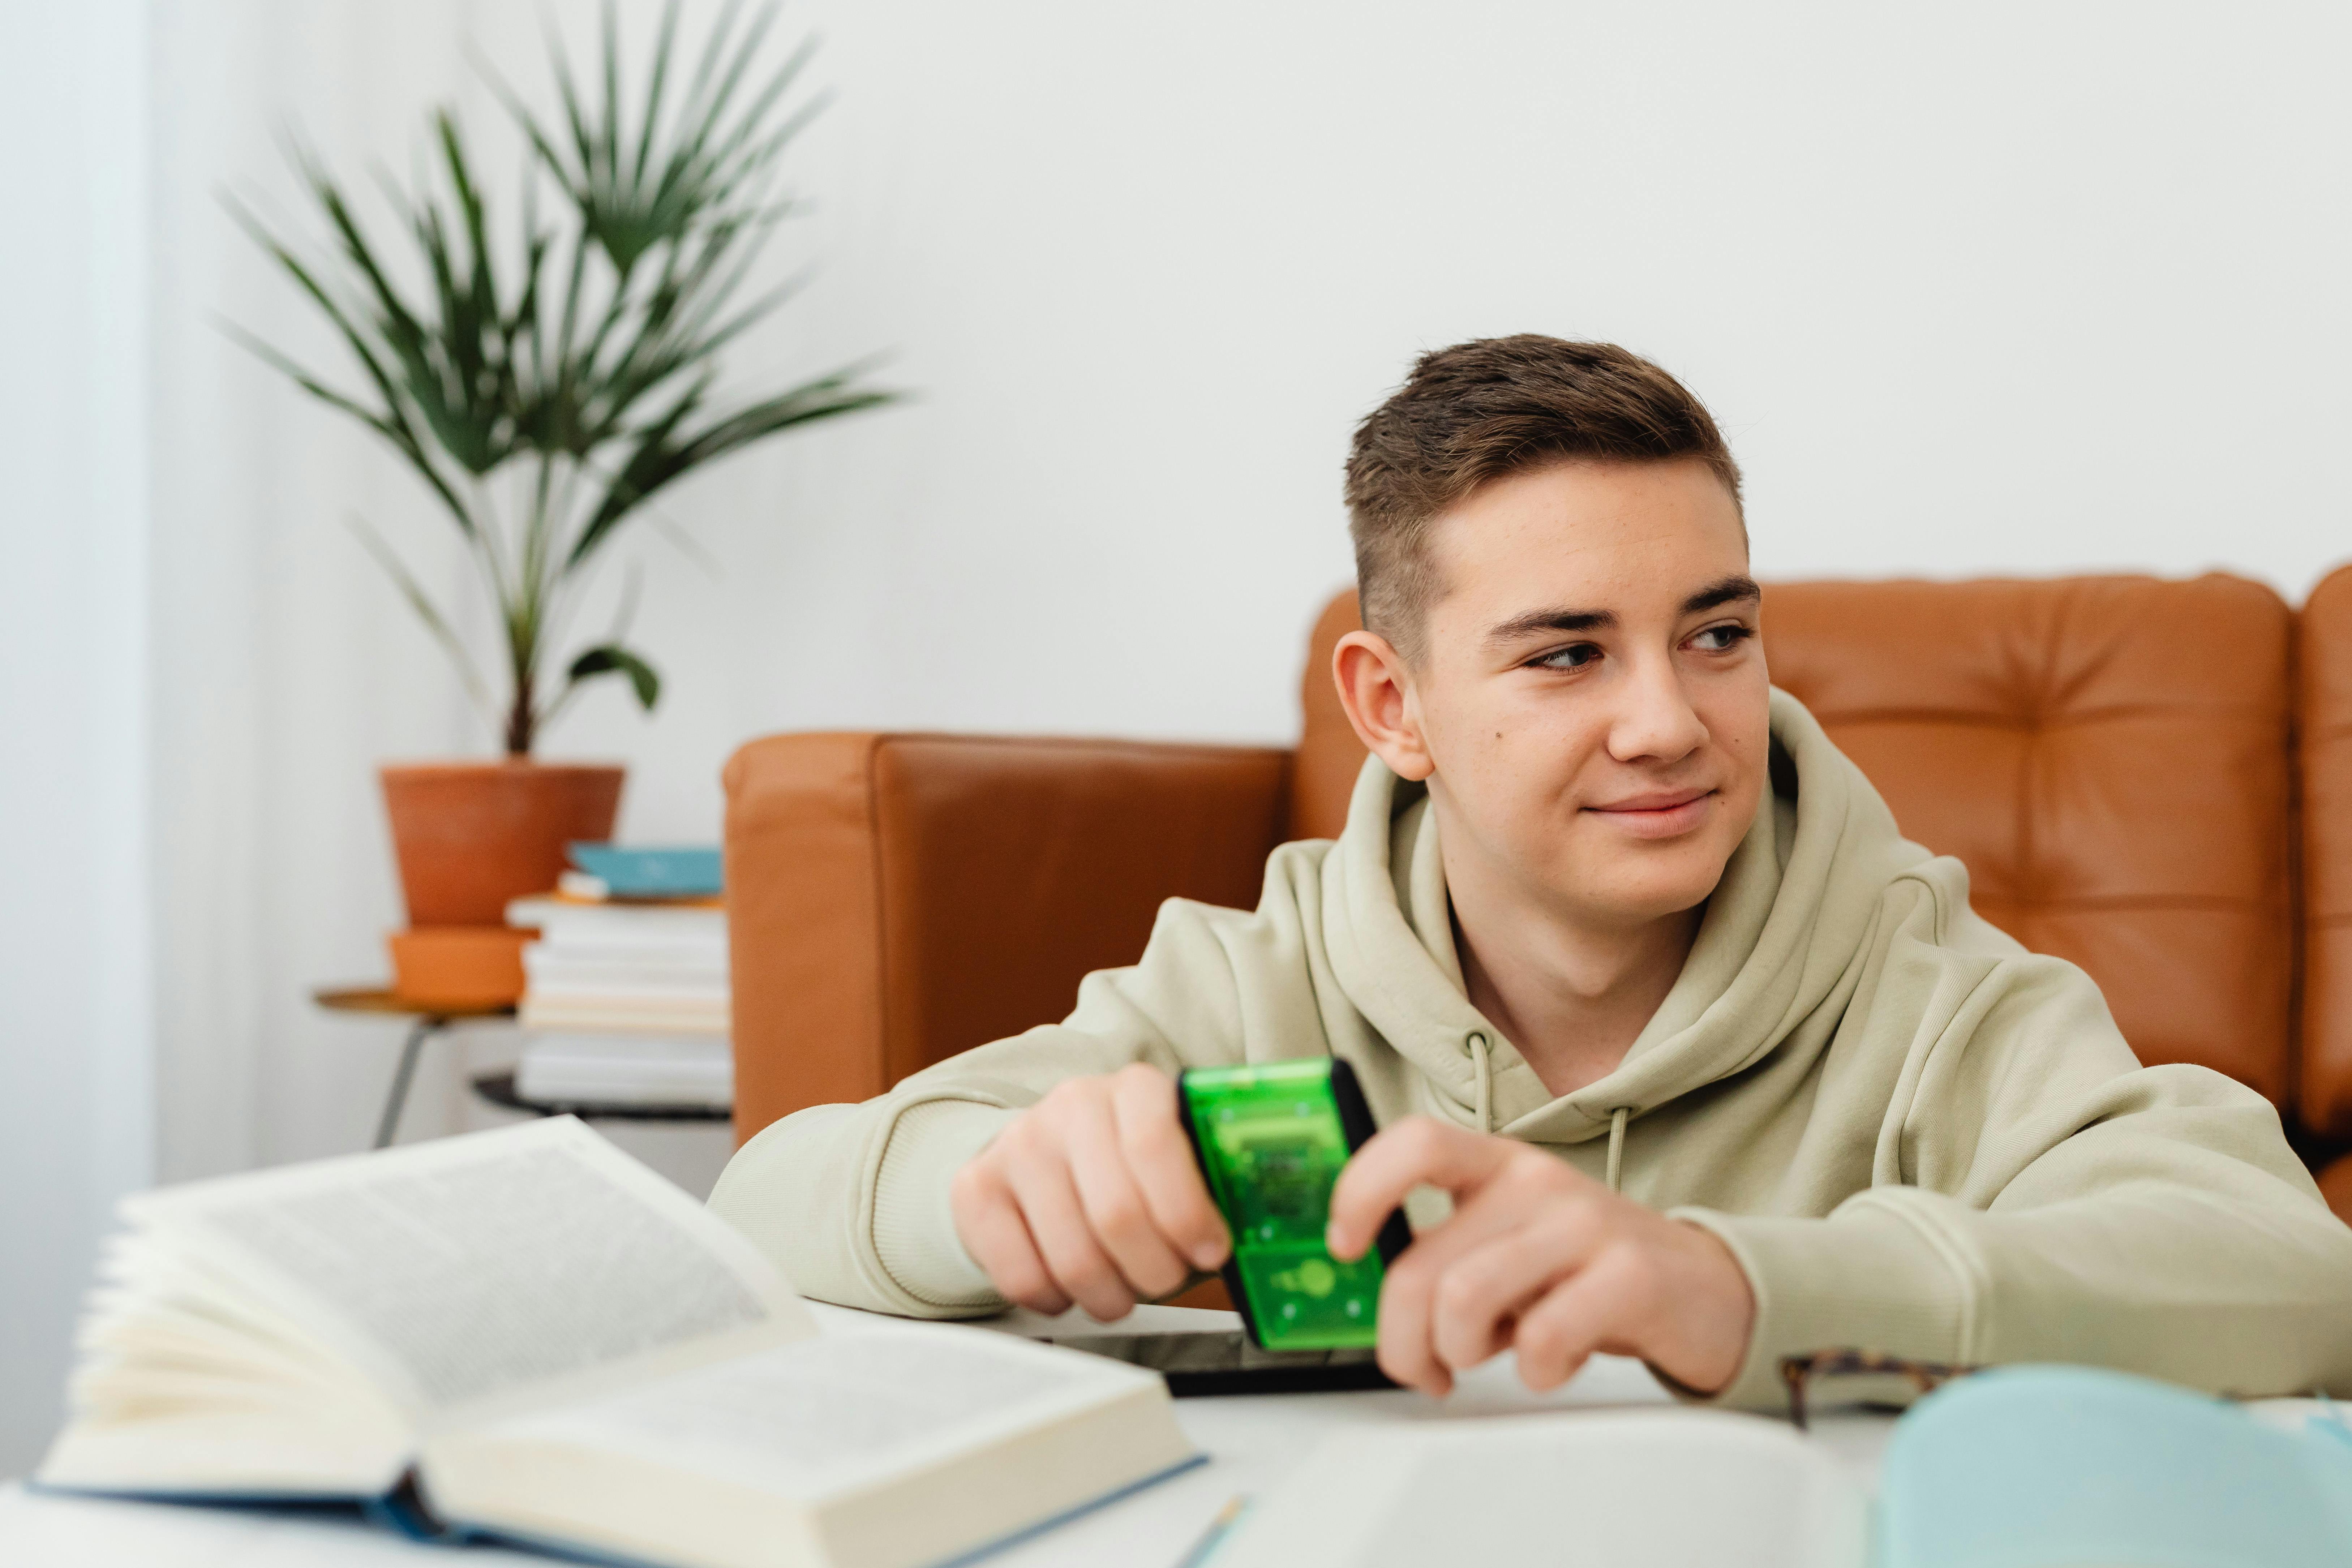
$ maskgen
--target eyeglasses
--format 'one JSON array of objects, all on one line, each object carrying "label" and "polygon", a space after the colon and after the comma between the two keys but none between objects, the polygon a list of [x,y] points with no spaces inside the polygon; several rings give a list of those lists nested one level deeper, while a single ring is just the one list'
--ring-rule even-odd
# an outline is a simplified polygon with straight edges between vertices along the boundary
[{"label": "eyeglasses", "polygon": [[1782,1359],[1780,1371],[1787,1389],[1790,1420],[1801,1431],[1808,1429],[1808,1392],[1816,1379],[1842,1376],[1900,1376],[1908,1380],[1921,1397],[1949,1381],[1979,1371],[1980,1367],[1919,1362],[1857,1349],[1833,1349]]}]

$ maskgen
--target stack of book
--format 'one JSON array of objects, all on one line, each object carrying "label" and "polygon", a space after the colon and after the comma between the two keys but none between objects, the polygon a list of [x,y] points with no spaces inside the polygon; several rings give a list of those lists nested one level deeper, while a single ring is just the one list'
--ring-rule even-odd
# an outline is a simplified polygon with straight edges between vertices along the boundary
[{"label": "stack of book", "polygon": [[510,925],[538,930],[539,939],[522,951],[527,984],[519,1012],[527,1040],[516,1074],[516,1093],[524,1100],[573,1106],[726,1108],[732,1100],[728,935],[725,909],[719,891],[717,850],[620,850],[604,846],[574,846],[572,856],[583,870],[567,874],[556,894],[515,901],[507,913]]}]

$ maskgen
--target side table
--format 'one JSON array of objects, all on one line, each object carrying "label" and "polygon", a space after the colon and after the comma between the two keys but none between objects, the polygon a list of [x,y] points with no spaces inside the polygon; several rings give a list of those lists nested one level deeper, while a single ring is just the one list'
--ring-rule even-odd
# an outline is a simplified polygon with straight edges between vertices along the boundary
[{"label": "side table", "polygon": [[323,987],[313,990],[312,1000],[322,1009],[339,1013],[404,1016],[412,1020],[372,1148],[382,1149],[393,1142],[421,1051],[426,1040],[465,1020],[514,1016],[515,1009],[509,1005],[427,1007],[403,1000],[388,989],[378,987]]},{"label": "side table", "polygon": [[674,1122],[726,1121],[731,1120],[731,1108],[692,1105],[659,1104],[625,1104],[526,1098],[517,1092],[515,1073],[510,1070],[480,1075],[472,1080],[473,1090],[485,1100],[503,1108],[543,1116],[573,1115],[581,1118]]}]

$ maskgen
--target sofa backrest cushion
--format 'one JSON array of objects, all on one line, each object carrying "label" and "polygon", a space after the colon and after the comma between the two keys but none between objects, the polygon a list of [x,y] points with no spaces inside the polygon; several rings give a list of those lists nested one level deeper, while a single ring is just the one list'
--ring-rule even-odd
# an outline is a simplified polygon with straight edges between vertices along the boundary
[{"label": "sofa backrest cushion", "polygon": [[2300,759],[2302,767],[2303,889],[2305,925],[2300,1095],[2304,1120],[2315,1130],[2336,1137],[2352,1136],[2352,566],[2331,574],[2314,590],[2301,617],[2299,645]]},{"label": "sofa backrest cushion", "polygon": [[1255,905],[1286,810],[1290,756],[1278,749],[914,734],[801,733],[767,736],[741,746],[727,764],[726,879],[729,891],[738,1133],[747,1138],[778,1118],[812,1105],[864,1100],[945,1057],[1066,1016],[1086,973],[1133,963],[1146,944],[1160,901],[1173,895],[1238,908]]},{"label": "sofa backrest cushion", "polygon": [[1976,909],[2031,948],[2075,962],[2101,984],[2118,1024],[2144,1062],[2194,1062],[2221,1069],[2283,1102],[2288,1094],[2293,963],[2289,676],[2293,613],[2267,586],[2210,574],[2186,582],[2126,577],[1955,583],[1820,583],[1775,585],[1766,594],[1765,639],[1776,682],[1800,698],[1887,798],[1906,835],[1968,865]]},{"label": "sofa backrest cushion", "polygon": [[[2216,574],[2185,582],[2122,577],[2022,581],[1780,584],[1767,588],[1764,637],[1775,682],[1802,700],[1885,795],[1906,835],[1968,865],[1976,909],[2031,948],[2080,963],[2102,986],[2121,1028],[2144,1060],[2210,1065],[2283,1101],[2290,1089],[2289,1021],[2293,979],[2289,769],[2291,611],[2268,587]],[[1362,754],[1329,692],[1329,645],[1354,622],[1352,594],[1327,610],[1310,654],[1294,825],[1302,833],[1337,831],[1346,795],[1327,793]],[[2352,731],[2352,671],[2343,711]],[[2352,741],[2344,770],[2352,795]],[[1315,706],[1318,678],[1329,711]],[[2352,1037],[2343,1046],[2352,1084]]]}]

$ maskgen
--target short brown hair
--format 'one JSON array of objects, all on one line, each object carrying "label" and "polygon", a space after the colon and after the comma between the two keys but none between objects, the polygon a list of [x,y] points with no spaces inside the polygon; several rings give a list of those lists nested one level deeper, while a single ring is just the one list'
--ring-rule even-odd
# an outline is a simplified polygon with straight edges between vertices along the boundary
[{"label": "short brown hair", "polygon": [[1712,417],[1697,398],[1662,368],[1616,345],[1519,334],[1465,342],[1421,355],[1402,386],[1359,424],[1346,468],[1345,487],[1364,624],[1418,663],[1424,614],[1441,591],[1429,549],[1431,521],[1483,484],[1524,470],[1573,458],[1645,463],[1697,458],[1740,500],[1740,474]]}]

